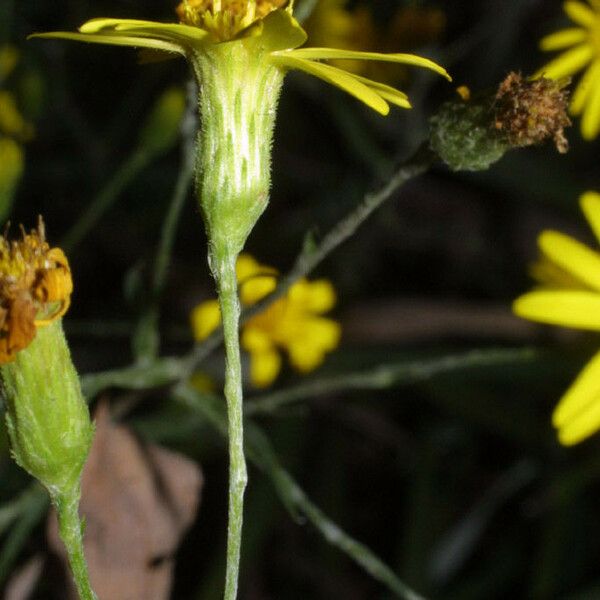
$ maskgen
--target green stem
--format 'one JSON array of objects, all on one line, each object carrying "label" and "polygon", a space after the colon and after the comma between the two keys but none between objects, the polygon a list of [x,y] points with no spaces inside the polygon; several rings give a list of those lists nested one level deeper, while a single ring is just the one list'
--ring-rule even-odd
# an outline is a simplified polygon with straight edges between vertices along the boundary
[{"label": "green stem", "polygon": [[83,525],[79,517],[78,508],[81,488],[77,487],[67,493],[58,496],[52,499],[58,513],[59,532],[67,551],[68,558],[74,580],[80,600],[98,600],[91,587],[83,546]]},{"label": "green stem", "polygon": [[237,290],[236,264],[237,254],[224,252],[214,270],[218,291],[223,325],[226,361],[224,390],[227,406],[229,446],[229,505],[226,578],[224,600],[234,600],[237,596],[243,517],[244,494],[247,483],[247,472],[244,451],[242,378],[239,339],[239,325],[240,305]]},{"label": "green stem", "polygon": [[[400,580],[390,568],[365,545],[356,540],[344,531],[336,524],[317,506],[311,501],[298,484],[281,465],[268,439],[261,428],[248,421],[248,433],[246,441],[246,448],[249,459],[270,478],[282,502],[293,516],[307,518],[322,535],[326,541],[344,553],[373,577],[384,585],[398,597],[404,600],[424,600],[421,596]],[[219,399],[208,395],[202,395],[187,385],[181,384],[174,390],[174,398],[199,414],[203,415],[220,433],[225,434],[225,420]]]}]

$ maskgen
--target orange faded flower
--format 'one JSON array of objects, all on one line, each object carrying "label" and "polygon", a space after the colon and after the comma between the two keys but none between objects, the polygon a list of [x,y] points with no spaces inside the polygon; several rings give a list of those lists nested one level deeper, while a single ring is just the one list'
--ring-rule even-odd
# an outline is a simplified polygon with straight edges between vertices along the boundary
[{"label": "orange faded flower", "polygon": [[38,227],[27,234],[23,229],[21,240],[8,241],[5,236],[0,236],[0,364],[14,361],[17,352],[28,346],[35,337],[37,328],[46,326],[64,315],[68,308],[73,287],[69,264],[62,250],[58,248],[51,248],[45,239],[44,223],[40,217]]}]

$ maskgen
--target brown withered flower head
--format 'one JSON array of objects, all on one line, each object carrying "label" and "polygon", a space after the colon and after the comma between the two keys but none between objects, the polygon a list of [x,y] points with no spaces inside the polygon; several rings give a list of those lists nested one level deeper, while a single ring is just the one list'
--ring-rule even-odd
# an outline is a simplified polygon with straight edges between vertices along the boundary
[{"label": "brown withered flower head", "polygon": [[561,153],[568,152],[568,143],[564,133],[564,128],[572,124],[567,114],[569,93],[566,87],[571,80],[556,81],[542,77],[532,80],[525,78],[520,74],[513,72],[506,77],[497,90],[494,104],[495,114],[494,127],[506,136],[511,145],[520,147],[538,144],[549,138],[553,139],[557,149]]},{"label": "brown withered flower head", "polygon": [[28,233],[21,227],[22,236],[20,240],[9,241],[5,235],[0,237],[0,364],[10,362],[15,359],[16,353],[28,346],[35,337],[37,328],[45,326],[64,315],[68,308],[73,287],[68,260],[60,248],[51,248],[45,239],[45,230],[43,221],[40,216],[37,228]]}]

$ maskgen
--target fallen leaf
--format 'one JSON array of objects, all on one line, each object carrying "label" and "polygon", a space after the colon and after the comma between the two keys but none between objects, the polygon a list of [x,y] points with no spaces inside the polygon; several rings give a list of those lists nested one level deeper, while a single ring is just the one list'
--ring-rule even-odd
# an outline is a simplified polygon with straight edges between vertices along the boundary
[{"label": "fallen leaf", "polygon": [[[107,404],[101,404],[96,413],[96,432],[92,448],[83,473],[80,513],[85,520],[84,547],[93,587],[100,600],[167,600],[170,596],[175,554],[182,537],[193,521],[198,507],[203,480],[200,468],[186,457],[151,444],[144,444],[126,427],[112,423]],[[58,528],[55,514],[51,514],[48,523],[48,537],[50,546],[66,565],[66,553],[58,535]],[[77,595],[72,585],[67,598],[77,600]]]}]

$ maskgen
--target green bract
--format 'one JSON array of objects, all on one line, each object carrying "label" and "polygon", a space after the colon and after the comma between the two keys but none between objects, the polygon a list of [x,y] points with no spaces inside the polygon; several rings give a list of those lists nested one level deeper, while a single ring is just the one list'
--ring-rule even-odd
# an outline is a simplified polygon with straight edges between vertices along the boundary
[{"label": "green bract", "polygon": [[79,380],[73,365],[63,332],[61,320],[57,320],[46,327],[39,328],[36,336],[29,346],[17,353],[15,361],[3,365],[0,369],[6,403],[6,418],[12,453],[17,463],[45,486],[53,499],[63,496],[72,490],[79,488],[79,478],[92,441],[93,430],[87,405],[82,395]]}]

